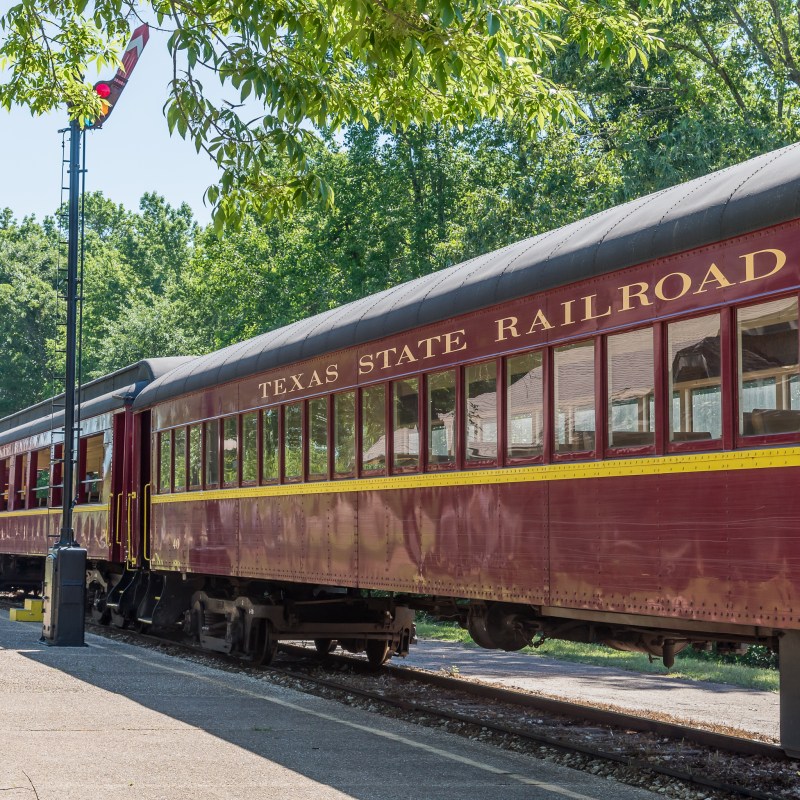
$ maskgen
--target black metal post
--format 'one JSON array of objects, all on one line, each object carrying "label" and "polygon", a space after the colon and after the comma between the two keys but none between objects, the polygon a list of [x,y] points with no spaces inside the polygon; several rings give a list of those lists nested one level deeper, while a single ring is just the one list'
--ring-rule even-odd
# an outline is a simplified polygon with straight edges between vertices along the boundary
[{"label": "black metal post", "polygon": [[62,524],[60,532],[59,547],[73,546],[75,542],[72,524],[72,513],[74,501],[75,429],[75,405],[78,399],[76,395],[78,294],[80,181],[82,131],[77,121],[73,120],[70,125],[70,145],[68,214],[67,299],[65,399],[63,458]]},{"label": "black metal post", "polygon": [[70,125],[70,139],[68,225],[66,356],[63,462],[62,521],[58,543],[52,548],[46,560],[43,600],[43,640],[48,644],[62,646],[84,646],[85,582],[86,550],[76,546],[72,521],[73,507],[75,500],[75,408],[79,398],[79,389],[76,385],[77,361],[77,330],[79,295],[78,275],[79,259],[79,224],[82,128],[74,119]]}]

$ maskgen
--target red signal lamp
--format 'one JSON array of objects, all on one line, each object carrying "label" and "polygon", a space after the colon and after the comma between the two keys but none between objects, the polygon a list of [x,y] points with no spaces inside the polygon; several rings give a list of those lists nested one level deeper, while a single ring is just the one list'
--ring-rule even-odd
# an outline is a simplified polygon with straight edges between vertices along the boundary
[{"label": "red signal lamp", "polygon": [[87,127],[99,127],[105,120],[110,113],[112,105],[109,99],[112,93],[112,87],[104,81],[100,81],[94,85],[94,91],[101,100],[101,111],[100,116],[96,119],[85,118],[85,123]]}]

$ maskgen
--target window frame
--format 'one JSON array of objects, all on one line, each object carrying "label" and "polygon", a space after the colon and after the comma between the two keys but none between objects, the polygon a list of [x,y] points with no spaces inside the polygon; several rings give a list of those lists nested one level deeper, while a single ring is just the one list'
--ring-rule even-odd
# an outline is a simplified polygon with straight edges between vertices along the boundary
[{"label": "window frame", "polygon": [[[731,392],[733,404],[732,412],[734,440],[736,449],[748,449],[753,447],[779,445],[797,443],[800,439],[800,432],[746,435],[740,432],[739,418],[740,402],[739,398],[740,372],[740,367],[738,355],[738,312],[743,309],[787,299],[794,299],[798,307],[798,317],[800,321],[800,292],[787,292],[766,296],[744,303],[736,304],[732,309],[732,356],[734,373],[733,378],[735,389]],[[800,324],[798,324],[798,353],[800,357]]]},{"label": "window frame", "polygon": [[[595,334],[563,342],[548,348],[550,369],[547,376],[548,382],[547,393],[550,397],[549,411],[547,419],[550,428],[548,439],[550,446],[549,463],[595,460],[604,449],[604,440],[606,407],[605,400],[605,364],[603,358],[602,334]],[[558,427],[556,423],[557,406],[555,380],[556,376],[556,350],[585,344],[591,344],[593,365],[594,433],[594,444],[592,448],[572,451],[558,452],[556,438]]]},{"label": "window frame", "polygon": [[[731,305],[712,308],[705,308],[695,313],[663,320],[663,397],[662,408],[664,415],[664,453],[669,454],[692,452],[712,452],[732,448],[732,398],[729,391],[732,374],[731,351],[730,345],[732,310]],[[672,362],[669,349],[669,326],[709,316],[718,314],[720,319],[720,400],[721,432],[718,438],[678,442],[672,441],[672,383],[671,376]]]},{"label": "window frame", "polygon": [[[502,466],[516,466],[539,465],[552,462],[552,447],[553,427],[550,419],[552,403],[552,389],[550,382],[552,371],[550,367],[552,348],[548,347],[536,347],[507,353],[500,359],[502,363],[502,410],[501,419],[502,423],[500,457]],[[508,455],[509,439],[508,433],[509,417],[509,410],[507,400],[509,396],[508,375],[508,359],[540,352],[542,359],[542,450],[540,455],[528,457],[513,457]]]},{"label": "window frame", "polygon": [[[334,481],[341,480],[356,479],[360,477],[360,460],[359,455],[361,443],[360,438],[360,416],[359,411],[360,401],[357,387],[349,388],[331,394],[331,439],[330,443],[331,459],[331,476]],[[353,469],[346,473],[336,471],[336,399],[347,394],[353,395]]]},{"label": "window frame", "polygon": [[[463,471],[464,438],[461,430],[463,413],[462,408],[465,403],[463,389],[463,368],[455,365],[424,373],[424,380],[422,388],[424,416],[424,444],[422,456],[423,471],[428,473]],[[431,422],[429,418],[429,385],[431,378],[446,373],[454,373],[455,381],[454,416],[453,424],[454,446],[455,444],[453,463],[442,463],[430,464],[430,446]]]},{"label": "window frame", "polygon": [[[604,386],[603,405],[604,434],[603,445],[604,458],[619,458],[645,456],[651,456],[656,454],[659,441],[659,430],[662,415],[661,408],[663,404],[659,402],[659,382],[658,378],[659,366],[658,348],[659,342],[655,324],[648,324],[605,334],[601,337],[603,350],[602,370],[605,382]],[[608,340],[613,337],[626,335],[644,330],[650,330],[651,351],[653,364],[653,440],[652,444],[637,445],[615,445],[611,443],[612,438],[610,413],[612,407],[608,382],[610,361],[609,357]]]},{"label": "window frame", "polygon": [[[305,400],[298,400],[280,405],[281,411],[279,426],[280,444],[280,484],[290,485],[306,482],[307,465],[305,456],[307,435],[306,424],[307,410]],[[287,441],[286,436],[288,427],[286,423],[286,417],[288,409],[294,407],[300,407],[300,476],[287,476],[286,469]]]},{"label": "window frame", "polygon": [[[308,398],[304,402],[304,413],[306,421],[306,428],[308,433],[303,442],[304,448],[304,474],[306,482],[317,483],[331,480],[331,454],[332,446],[331,431],[332,427],[331,414],[332,406],[331,395],[322,395]],[[324,402],[326,411],[326,423],[325,427],[326,437],[326,468],[324,473],[311,473],[311,443],[312,435],[311,412],[311,403]]]},{"label": "window frame", "polygon": [[[387,445],[391,444],[391,460],[387,459],[388,474],[394,475],[419,474],[423,469],[423,441],[424,415],[423,373],[410,374],[389,381],[388,401],[389,405],[388,416],[391,432],[387,432]],[[410,381],[417,380],[417,416],[418,454],[416,466],[396,466],[394,462],[395,456],[394,440],[395,436],[394,419],[394,392],[396,384]]]},{"label": "window frame", "polygon": [[[357,425],[356,432],[357,436],[356,465],[358,477],[363,478],[386,477],[389,473],[389,467],[394,454],[389,442],[389,417],[387,410],[389,406],[391,394],[390,387],[391,381],[378,381],[358,388],[356,395],[356,417]],[[384,465],[382,468],[365,470],[363,460],[364,453],[363,449],[364,393],[379,387],[383,388]]]},{"label": "window frame", "polygon": [[[460,371],[462,375],[461,380],[462,390],[461,404],[462,408],[461,423],[457,434],[462,440],[461,445],[462,457],[459,462],[461,469],[470,470],[490,469],[499,467],[502,462],[501,455],[504,449],[501,434],[503,420],[501,412],[503,403],[502,383],[504,378],[503,367],[503,358],[495,357],[473,362],[463,365]],[[468,422],[467,414],[468,382],[466,377],[468,369],[494,363],[495,373],[495,422],[496,428],[495,455],[493,459],[469,459],[468,454],[469,435],[467,430]]]}]

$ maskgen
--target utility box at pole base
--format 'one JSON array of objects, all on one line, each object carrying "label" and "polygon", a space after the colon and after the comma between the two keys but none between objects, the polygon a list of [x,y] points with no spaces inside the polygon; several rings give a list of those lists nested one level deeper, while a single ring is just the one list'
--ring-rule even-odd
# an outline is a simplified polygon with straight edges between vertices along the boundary
[{"label": "utility box at pole base", "polygon": [[57,546],[51,549],[46,559],[43,601],[43,623],[42,640],[48,644],[62,646],[84,646],[85,589],[84,591],[87,552],[84,548],[72,546]]}]

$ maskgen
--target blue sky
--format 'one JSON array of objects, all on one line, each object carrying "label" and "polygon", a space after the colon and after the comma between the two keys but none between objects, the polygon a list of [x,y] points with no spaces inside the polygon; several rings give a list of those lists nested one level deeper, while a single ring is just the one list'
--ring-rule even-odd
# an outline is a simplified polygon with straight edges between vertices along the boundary
[{"label": "blue sky", "polygon": [[[171,73],[171,63],[166,48],[164,35],[151,31],[150,39],[115,110],[103,129],[87,134],[87,191],[98,191],[131,209],[137,209],[140,196],[147,191],[157,191],[175,206],[187,201],[202,224],[210,220],[210,209],[203,205],[203,192],[216,178],[217,170],[204,154],[197,154],[192,144],[169,134],[162,110]],[[0,208],[10,207],[18,219],[33,213],[40,218],[55,211],[59,203],[61,175],[61,136],[57,131],[67,124],[66,113],[35,117],[22,108],[8,113],[0,108]],[[110,72],[100,77],[111,78]]]}]

